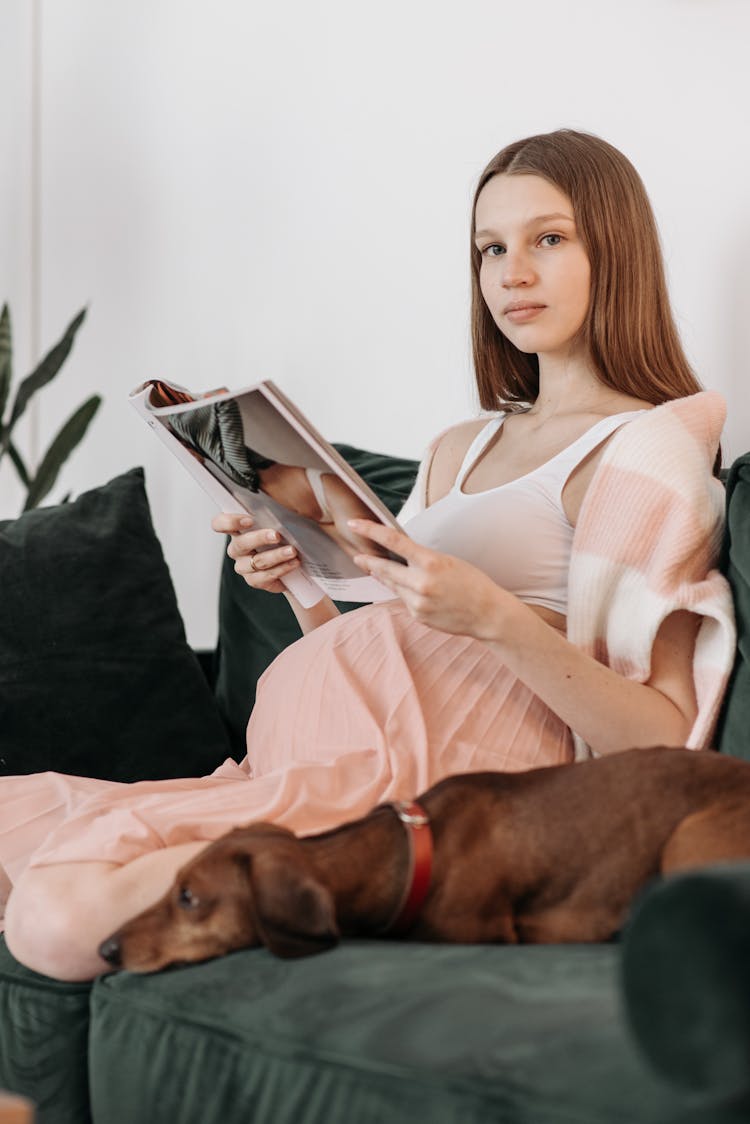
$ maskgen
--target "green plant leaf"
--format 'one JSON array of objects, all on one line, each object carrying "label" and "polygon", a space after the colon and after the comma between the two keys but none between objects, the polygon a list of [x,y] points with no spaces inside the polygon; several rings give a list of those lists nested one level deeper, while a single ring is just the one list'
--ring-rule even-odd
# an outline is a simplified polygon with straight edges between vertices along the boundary
[{"label": "green plant leaf", "polygon": [[62,338],[46,355],[31,374],[22,381],[17,391],[7,429],[9,434],[16,422],[24,412],[29,401],[33,394],[52,380],[58,372],[70,352],[77,332],[85,318],[86,312],[84,307],[68,326]]},{"label": "green plant leaf", "polygon": [[9,309],[7,303],[3,305],[0,315],[0,424],[4,415],[9,393],[12,373],[12,358],[11,329]]},{"label": "green plant leaf", "polygon": [[30,484],[30,477],[25,464],[16,446],[10,442],[8,450],[10,458],[15,467],[19,477],[24,486],[28,489]]},{"label": "green plant leaf", "polygon": [[94,394],[67,420],[54,439],[43,458],[29,488],[24,511],[34,508],[44,499],[54,485],[60,470],[70,454],[82,439],[101,402],[100,396]]}]

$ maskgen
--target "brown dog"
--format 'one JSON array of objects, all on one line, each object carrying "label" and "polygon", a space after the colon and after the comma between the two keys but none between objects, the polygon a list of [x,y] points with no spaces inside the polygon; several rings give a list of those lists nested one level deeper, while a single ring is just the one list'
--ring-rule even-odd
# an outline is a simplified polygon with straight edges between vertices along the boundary
[{"label": "brown dog", "polygon": [[[634,895],[654,875],[750,855],[750,763],[712,753],[656,748],[630,751],[602,759],[511,774],[483,773],[450,776],[418,798],[431,823],[434,852],[429,889],[408,937],[427,941],[555,943],[608,940],[621,928]],[[100,955],[112,965],[141,973],[215,957],[235,949],[263,944],[280,957],[323,951],[344,936],[382,935],[399,911],[410,874],[409,833],[390,805],[381,805],[366,817],[319,835],[302,838],[266,822],[235,829],[204,849],[178,873],[174,885],[161,901],[129,922],[100,946]]]}]

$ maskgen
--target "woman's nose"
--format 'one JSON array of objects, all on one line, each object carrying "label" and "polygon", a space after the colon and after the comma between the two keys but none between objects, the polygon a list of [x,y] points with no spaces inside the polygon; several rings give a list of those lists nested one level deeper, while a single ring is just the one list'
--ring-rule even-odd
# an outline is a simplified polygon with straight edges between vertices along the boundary
[{"label": "woman's nose", "polygon": [[507,289],[530,284],[533,279],[533,270],[527,255],[520,251],[512,251],[508,250],[504,256],[502,276],[502,286]]}]

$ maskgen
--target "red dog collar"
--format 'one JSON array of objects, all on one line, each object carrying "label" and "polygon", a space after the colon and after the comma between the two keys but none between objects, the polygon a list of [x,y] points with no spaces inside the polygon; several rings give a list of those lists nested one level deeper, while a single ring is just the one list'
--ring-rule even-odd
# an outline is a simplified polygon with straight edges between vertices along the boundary
[{"label": "red dog collar", "polygon": [[402,935],[413,925],[424,901],[430,885],[432,867],[433,843],[429,819],[423,808],[417,802],[394,802],[391,806],[406,828],[409,845],[409,872],[404,893],[392,920],[385,926],[383,931],[394,936]]}]

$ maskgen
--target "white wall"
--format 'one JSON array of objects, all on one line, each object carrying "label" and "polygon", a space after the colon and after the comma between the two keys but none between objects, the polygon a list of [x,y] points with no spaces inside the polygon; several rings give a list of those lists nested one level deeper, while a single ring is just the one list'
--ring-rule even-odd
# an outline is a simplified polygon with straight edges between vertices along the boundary
[{"label": "white wall", "polygon": [[[0,0],[0,73],[2,80],[0,87],[0,306],[7,302],[11,311],[16,375],[27,371],[32,351],[32,336],[35,329],[31,319],[32,297],[32,260],[34,253],[32,242],[32,183],[31,160],[33,131],[32,112],[32,76],[33,6],[20,0]],[[23,501],[23,492],[8,464],[0,465],[0,518],[17,512]],[[30,413],[20,424],[18,437],[28,445],[33,417]]]},{"label": "white wall", "polygon": [[[497,0],[384,0],[368,6],[347,0],[211,0],[128,0],[34,0],[40,7],[41,137],[38,310],[42,347],[51,344],[80,305],[89,304],[89,317],[63,375],[41,396],[38,423],[43,444],[71,408],[95,389],[105,394],[105,407],[62,479],[59,490],[83,490],[138,462],[145,465],[154,513],[193,644],[213,643],[216,577],[221,547],[208,528],[212,507],[124,403],[128,389],[148,376],[161,375],[197,388],[275,378],[330,438],[415,457],[435,431],[475,410],[468,354],[468,211],[475,178],[490,156],[513,138],[566,125],[599,133],[625,151],[643,174],[661,224],[676,310],[689,353],[705,384],[723,390],[730,404],[726,449],[730,457],[750,446],[750,402],[743,389],[748,348],[750,150],[746,144],[750,7],[744,0],[538,0],[529,6]],[[29,151],[31,27],[28,0],[0,0],[14,114],[0,129],[18,157],[0,165],[0,297],[9,292],[29,338]]]}]

